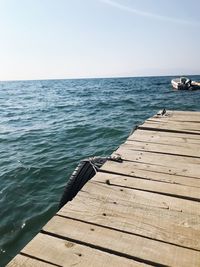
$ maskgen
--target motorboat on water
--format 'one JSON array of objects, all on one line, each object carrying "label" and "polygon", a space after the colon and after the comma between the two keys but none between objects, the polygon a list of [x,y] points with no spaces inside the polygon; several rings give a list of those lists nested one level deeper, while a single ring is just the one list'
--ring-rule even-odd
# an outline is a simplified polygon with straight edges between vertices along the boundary
[{"label": "motorboat on water", "polygon": [[176,78],[171,80],[171,83],[174,89],[181,90],[186,90],[191,89],[192,85],[192,83],[191,79],[190,79],[186,77],[179,77],[181,78]]}]

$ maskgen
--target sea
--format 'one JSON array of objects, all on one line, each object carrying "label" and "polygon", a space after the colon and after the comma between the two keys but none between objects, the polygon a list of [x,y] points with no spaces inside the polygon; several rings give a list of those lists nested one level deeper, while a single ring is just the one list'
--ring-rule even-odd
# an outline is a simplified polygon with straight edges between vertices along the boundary
[{"label": "sea", "polygon": [[[173,110],[200,111],[200,91],[177,91],[172,89],[170,82],[173,77],[161,77],[116,78],[94,79],[54,80],[18,81],[0,82],[0,266],[5,266],[40,230],[45,223],[56,213],[60,199],[67,181],[80,160],[94,156],[108,156],[124,142],[134,128],[163,108]],[[189,76],[193,80],[200,81],[200,76]]]}]

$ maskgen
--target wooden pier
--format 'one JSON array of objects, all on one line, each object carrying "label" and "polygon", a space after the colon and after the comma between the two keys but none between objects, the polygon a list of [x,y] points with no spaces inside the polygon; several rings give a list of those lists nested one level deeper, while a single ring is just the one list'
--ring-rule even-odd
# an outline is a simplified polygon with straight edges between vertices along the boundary
[{"label": "wooden pier", "polygon": [[122,162],[107,161],[96,175],[83,188],[74,199],[63,207],[44,227],[41,232],[8,264],[9,267],[28,266],[36,266],[40,267],[47,266],[86,267],[157,266],[196,267],[200,266],[200,112],[167,111],[158,114],[147,120],[135,130],[125,143],[121,145],[113,155],[120,155],[123,160]]}]

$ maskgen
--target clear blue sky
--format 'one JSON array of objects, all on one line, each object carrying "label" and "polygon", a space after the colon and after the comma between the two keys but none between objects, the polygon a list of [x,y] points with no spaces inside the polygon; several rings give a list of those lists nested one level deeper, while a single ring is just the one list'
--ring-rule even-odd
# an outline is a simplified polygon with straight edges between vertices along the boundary
[{"label": "clear blue sky", "polygon": [[0,80],[31,79],[73,78],[86,77],[141,76],[156,75],[189,74],[200,74],[200,55],[199,51],[200,41],[200,0],[86,0],[0,0]]}]

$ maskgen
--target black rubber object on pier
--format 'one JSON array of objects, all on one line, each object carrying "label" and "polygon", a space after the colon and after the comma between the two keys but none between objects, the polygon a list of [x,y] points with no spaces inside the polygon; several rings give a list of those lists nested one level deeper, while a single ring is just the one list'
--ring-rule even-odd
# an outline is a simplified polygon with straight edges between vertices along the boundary
[{"label": "black rubber object on pier", "polygon": [[72,200],[81,189],[86,183],[89,180],[94,176],[100,167],[104,164],[107,159],[108,158],[100,158],[96,157],[98,158],[86,159],[81,161],[76,168],[67,182],[66,186],[65,187],[64,192],[61,198],[59,205],[59,209],[61,209],[67,202]]}]

